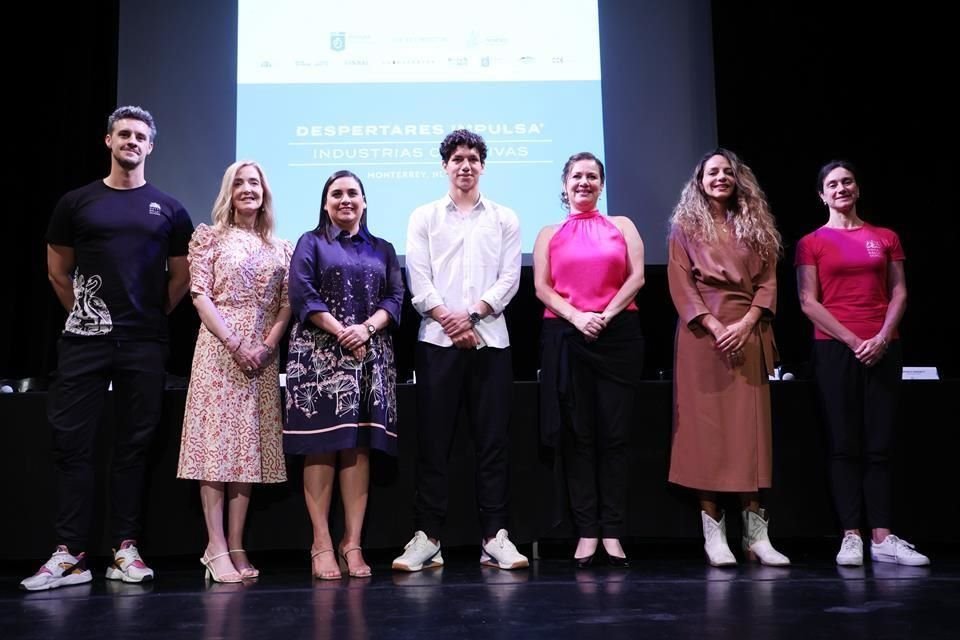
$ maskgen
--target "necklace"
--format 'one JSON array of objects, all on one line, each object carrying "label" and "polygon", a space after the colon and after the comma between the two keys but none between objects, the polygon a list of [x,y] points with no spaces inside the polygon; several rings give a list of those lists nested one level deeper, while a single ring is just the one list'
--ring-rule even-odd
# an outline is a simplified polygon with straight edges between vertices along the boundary
[{"label": "necklace", "polygon": [[715,228],[719,229],[723,234],[727,234],[729,231],[729,227],[731,223],[732,218],[732,214],[729,210],[722,218],[712,215],[712,220],[714,224]]}]

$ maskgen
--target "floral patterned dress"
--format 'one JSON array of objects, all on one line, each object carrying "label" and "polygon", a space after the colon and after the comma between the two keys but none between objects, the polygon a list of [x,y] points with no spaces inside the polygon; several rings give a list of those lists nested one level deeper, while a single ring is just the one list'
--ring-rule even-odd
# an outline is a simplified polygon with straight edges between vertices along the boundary
[{"label": "floral patterned dress", "polygon": [[[252,378],[247,377],[222,343],[201,324],[193,360],[186,404],[177,477],[209,481],[273,483],[286,481],[286,473],[282,447],[281,407],[278,380],[278,364],[275,360]],[[272,245],[265,244],[256,234],[235,228],[218,228],[200,224],[195,231],[189,246],[191,292],[208,296],[229,328],[240,338],[258,343],[266,337],[282,307],[287,306],[287,276],[293,246],[285,240],[274,240]]]},{"label": "floral patterned dress", "polygon": [[329,312],[344,326],[363,323],[380,308],[387,312],[394,326],[399,322],[403,295],[402,275],[393,245],[362,230],[352,237],[345,234],[332,238],[316,230],[302,236],[292,257],[290,269],[290,299],[295,322],[290,339],[287,369],[286,423],[284,431],[284,451],[289,454],[302,455],[331,452],[358,447],[373,448],[395,456],[397,449],[396,375],[392,339],[388,331],[377,332],[368,342],[366,355],[360,362],[339,345],[335,336],[314,326],[308,317],[316,312]]}]

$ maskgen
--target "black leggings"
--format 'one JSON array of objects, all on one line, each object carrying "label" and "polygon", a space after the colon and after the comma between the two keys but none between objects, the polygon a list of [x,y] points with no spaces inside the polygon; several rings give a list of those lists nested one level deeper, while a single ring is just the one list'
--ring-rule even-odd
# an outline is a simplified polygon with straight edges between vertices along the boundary
[{"label": "black leggings", "polygon": [[891,342],[884,357],[872,367],[863,366],[847,346],[835,340],[817,340],[813,348],[817,383],[828,434],[832,491],[836,510],[843,530],[858,529],[863,525],[861,506],[865,504],[867,522],[870,528],[890,528],[892,523],[892,452],[902,373],[902,351],[899,341]]}]

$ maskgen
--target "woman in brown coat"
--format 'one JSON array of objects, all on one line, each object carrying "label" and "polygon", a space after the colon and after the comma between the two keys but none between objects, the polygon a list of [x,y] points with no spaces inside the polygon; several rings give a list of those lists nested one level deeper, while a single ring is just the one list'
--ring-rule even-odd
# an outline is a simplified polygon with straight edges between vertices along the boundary
[{"label": "woman in brown coat", "polygon": [[725,518],[717,505],[717,492],[739,493],[743,511],[743,551],[767,565],[788,566],[789,559],[775,550],[768,540],[766,513],[759,505],[759,489],[771,486],[771,422],[768,374],[773,371],[775,348],[771,323],[776,307],[776,262],[782,245],[765,197],[752,171],[734,153],[721,148],[704,156],[684,188],[672,216],[669,242],[668,275],[670,293],[679,316],[675,343],[673,440],[669,481],[699,491],[706,552],[711,565],[722,566],[737,564],[726,541]]}]

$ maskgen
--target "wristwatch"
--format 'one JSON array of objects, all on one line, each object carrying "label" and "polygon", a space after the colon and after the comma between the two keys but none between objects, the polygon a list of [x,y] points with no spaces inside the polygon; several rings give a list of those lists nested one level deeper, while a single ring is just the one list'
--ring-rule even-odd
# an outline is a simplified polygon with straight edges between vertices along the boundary
[{"label": "wristwatch", "polygon": [[469,319],[472,325],[477,325],[482,319],[479,313],[474,311],[469,314]]},{"label": "wristwatch", "polygon": [[377,330],[375,326],[372,324],[369,324],[365,325],[368,332],[371,337],[376,334]]}]

